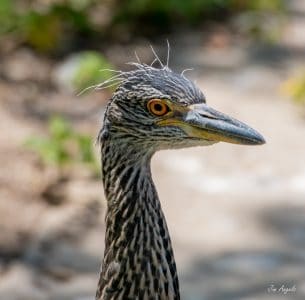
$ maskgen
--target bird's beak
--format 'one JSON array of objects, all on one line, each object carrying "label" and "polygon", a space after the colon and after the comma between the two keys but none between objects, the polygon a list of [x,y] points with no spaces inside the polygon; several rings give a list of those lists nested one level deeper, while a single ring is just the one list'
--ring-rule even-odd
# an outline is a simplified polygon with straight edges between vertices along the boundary
[{"label": "bird's beak", "polygon": [[213,142],[224,142],[247,145],[260,145],[265,143],[263,136],[249,126],[233,118],[215,110],[203,103],[201,104],[196,104],[189,106],[184,110],[174,111],[173,116],[160,122],[160,125],[172,125],[180,127],[190,138],[195,138],[212,141]]}]

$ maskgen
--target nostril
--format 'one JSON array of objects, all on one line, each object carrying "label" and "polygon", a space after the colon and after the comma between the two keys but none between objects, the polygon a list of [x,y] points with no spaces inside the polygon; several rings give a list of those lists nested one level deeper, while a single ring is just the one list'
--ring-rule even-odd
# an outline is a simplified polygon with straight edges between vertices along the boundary
[{"label": "nostril", "polygon": [[210,119],[212,119],[217,120],[215,119],[220,120],[222,119],[217,116],[210,114],[206,112],[202,112],[202,114],[200,111],[199,115],[200,113],[200,116]]},{"label": "nostril", "polygon": [[207,115],[206,114],[206,118],[210,119],[214,119],[214,120],[218,119],[219,121],[219,118],[213,116]]}]

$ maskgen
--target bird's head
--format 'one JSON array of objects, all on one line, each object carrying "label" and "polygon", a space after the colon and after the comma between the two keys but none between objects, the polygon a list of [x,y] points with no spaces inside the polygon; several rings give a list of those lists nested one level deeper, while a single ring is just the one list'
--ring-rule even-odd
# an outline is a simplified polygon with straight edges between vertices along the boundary
[{"label": "bird's head", "polygon": [[205,145],[209,145],[220,141],[238,144],[251,145],[259,145],[265,142],[263,136],[247,125],[229,116],[215,110],[207,105],[204,95],[194,83],[182,75],[173,72],[167,68],[158,69],[145,65],[137,64],[136,70],[119,73],[116,78],[120,83],[106,109],[103,129],[101,133],[102,138],[110,138],[120,140],[122,143],[124,139],[130,143],[140,145],[140,147],[148,147],[154,150]]}]

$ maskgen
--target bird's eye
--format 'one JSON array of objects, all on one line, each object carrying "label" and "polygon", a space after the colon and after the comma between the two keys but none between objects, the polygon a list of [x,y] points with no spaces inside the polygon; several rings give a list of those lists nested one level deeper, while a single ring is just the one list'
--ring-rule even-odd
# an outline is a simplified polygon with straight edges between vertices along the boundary
[{"label": "bird's eye", "polygon": [[166,114],[170,111],[170,109],[167,104],[162,101],[163,100],[157,99],[153,99],[149,101],[147,105],[149,111],[154,115],[158,116],[162,116]]}]

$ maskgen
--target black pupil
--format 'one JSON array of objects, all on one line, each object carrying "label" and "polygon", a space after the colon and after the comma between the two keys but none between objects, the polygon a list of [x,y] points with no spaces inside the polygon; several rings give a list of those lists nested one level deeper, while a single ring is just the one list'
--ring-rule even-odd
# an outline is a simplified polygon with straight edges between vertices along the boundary
[{"label": "black pupil", "polygon": [[154,107],[155,111],[162,112],[163,110],[163,106],[160,104],[155,104]]}]

